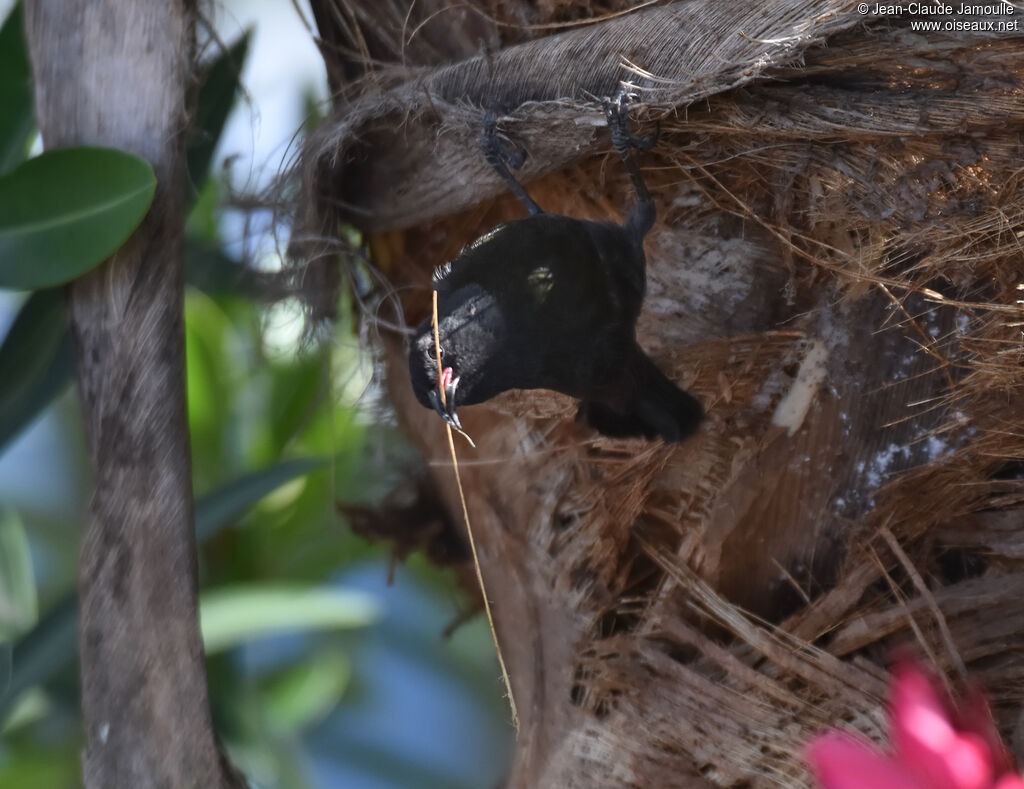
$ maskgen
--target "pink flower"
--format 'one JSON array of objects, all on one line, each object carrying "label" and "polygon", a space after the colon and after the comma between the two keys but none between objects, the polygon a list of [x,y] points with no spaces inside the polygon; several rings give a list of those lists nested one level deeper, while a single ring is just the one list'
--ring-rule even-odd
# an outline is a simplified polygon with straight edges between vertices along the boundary
[{"label": "pink flower", "polygon": [[948,709],[931,678],[914,661],[904,660],[893,670],[889,715],[893,753],[885,753],[874,744],[851,734],[834,730],[817,735],[808,745],[806,758],[824,789],[1024,789],[1024,781],[1013,769],[1012,761],[996,730],[988,706],[980,692],[975,692],[957,709]]}]

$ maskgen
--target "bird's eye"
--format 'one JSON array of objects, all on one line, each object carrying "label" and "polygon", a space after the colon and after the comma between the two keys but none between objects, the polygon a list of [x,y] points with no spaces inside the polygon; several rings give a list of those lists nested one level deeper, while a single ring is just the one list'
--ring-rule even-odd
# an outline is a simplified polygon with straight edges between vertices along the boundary
[{"label": "bird's eye", "polygon": [[434,359],[438,357],[438,354],[443,360],[445,353],[443,346],[440,350],[439,355],[434,343],[431,343],[427,350],[426,354],[429,359]]}]

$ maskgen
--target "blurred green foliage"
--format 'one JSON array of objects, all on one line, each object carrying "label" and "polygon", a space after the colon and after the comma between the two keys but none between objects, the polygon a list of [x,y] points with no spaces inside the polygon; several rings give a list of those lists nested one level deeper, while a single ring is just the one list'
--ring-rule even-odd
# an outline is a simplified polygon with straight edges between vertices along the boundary
[{"label": "blurred green foliage", "polygon": [[[209,171],[216,145],[240,88],[239,80],[252,36],[248,32],[204,68],[194,96],[196,125],[188,136],[191,210],[187,220],[186,373],[200,559],[202,626],[209,647],[208,672],[215,723],[233,758],[259,785],[287,787],[339,786],[367,789],[486,786],[500,779],[511,739],[492,647],[483,621],[476,619],[443,644],[440,632],[465,604],[450,578],[414,555],[392,591],[384,586],[387,568],[383,550],[354,537],[336,513],[335,501],[373,503],[388,495],[412,453],[388,421],[372,379],[372,361],[355,337],[356,317],[344,298],[332,339],[310,348],[302,344],[303,314],[298,304],[257,298],[268,270],[255,271],[227,253],[220,237],[224,187]],[[71,378],[71,356],[60,290],[39,290],[24,299],[13,325],[0,344],[0,461],[41,417],[57,425],[58,445],[48,447],[52,463],[39,469],[35,505],[0,506],[0,787],[79,787],[82,734],[78,710],[75,567],[89,476],[77,401],[59,395]],[[18,6],[0,31],[0,174],[22,166],[34,131]],[[26,244],[0,270],[20,271],[46,250]],[[108,220],[93,210],[88,221],[96,226]]]},{"label": "blurred green foliage", "polygon": [[0,166],[0,175],[6,174],[24,159],[29,140],[34,130],[34,115],[31,76],[25,41],[22,34],[23,22],[23,12],[19,2],[0,26],[0,110]]}]

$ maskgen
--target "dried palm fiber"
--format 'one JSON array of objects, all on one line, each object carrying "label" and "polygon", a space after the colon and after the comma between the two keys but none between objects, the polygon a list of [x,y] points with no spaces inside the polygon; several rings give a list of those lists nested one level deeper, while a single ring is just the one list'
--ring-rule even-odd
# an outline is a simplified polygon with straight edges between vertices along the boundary
[{"label": "dried palm fiber", "polygon": [[[680,447],[598,438],[572,424],[573,401],[547,392],[514,393],[460,413],[478,448],[460,451],[469,507],[523,724],[509,787],[809,786],[798,752],[812,731],[838,722],[876,737],[881,732],[886,660],[893,646],[912,641],[955,680],[964,671],[986,683],[1005,734],[1012,735],[1022,703],[1024,508],[1024,308],[1024,196],[1021,177],[1024,81],[1020,34],[914,33],[907,19],[861,17],[850,2],[673,2],[568,32],[512,31],[470,13],[449,28],[454,64],[443,63],[443,34],[418,49],[388,25],[414,29],[442,4],[405,16],[396,5],[315,3],[330,72],[348,80],[335,114],[309,141],[301,165],[304,181],[295,250],[317,255],[340,221],[369,232],[373,262],[398,290],[410,323],[426,315],[430,270],[495,223],[521,214],[476,153],[483,107],[500,107],[503,129],[530,152],[524,176],[545,209],[592,218],[619,219],[630,201],[628,181],[607,149],[598,103],[635,64],[648,118],[660,119],[661,141],[641,162],[660,206],[648,247],[649,292],[638,338],[670,376],[701,396],[711,415],[702,434]],[[401,338],[381,332],[390,398],[454,513],[457,509],[440,422],[411,397]],[[566,9],[497,2],[485,10],[500,21],[546,22]],[[471,56],[473,36],[481,32],[490,54]]]}]

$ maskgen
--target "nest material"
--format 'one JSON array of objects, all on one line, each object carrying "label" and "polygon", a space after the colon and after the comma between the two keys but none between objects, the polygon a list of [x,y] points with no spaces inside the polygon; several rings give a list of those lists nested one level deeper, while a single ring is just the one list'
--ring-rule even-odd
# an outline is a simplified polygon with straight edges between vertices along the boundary
[{"label": "nest material", "polygon": [[[602,438],[574,425],[572,399],[549,393],[514,393],[460,413],[478,448],[459,450],[474,530],[523,724],[510,787],[810,786],[798,752],[818,728],[839,724],[879,737],[889,653],[910,640],[956,682],[966,673],[986,685],[1005,735],[1013,736],[1024,695],[1024,567],[1024,245],[1024,195],[1020,168],[1024,122],[1024,66],[1019,35],[912,33],[906,20],[869,21],[843,2],[671,3],[449,66],[373,70],[376,92],[349,93],[349,105],[313,139],[307,153],[307,229],[315,235],[341,218],[371,228],[374,259],[404,294],[404,313],[414,322],[426,312],[429,272],[481,232],[518,211],[475,160],[473,123],[487,96],[503,99],[507,129],[528,146],[534,174],[552,172],[529,187],[544,208],[577,216],[618,220],[629,202],[628,181],[597,132],[592,98],[624,75],[617,63],[642,51],[650,64],[648,115],[661,118],[660,147],[641,161],[659,203],[659,221],[648,243],[649,290],[638,338],[668,375],[699,395],[710,412],[707,428],[682,447]],[[412,399],[400,340],[385,340],[391,397],[410,434],[435,464],[437,483],[456,512],[441,424]],[[585,68],[573,71],[587,44],[598,48]]]}]

